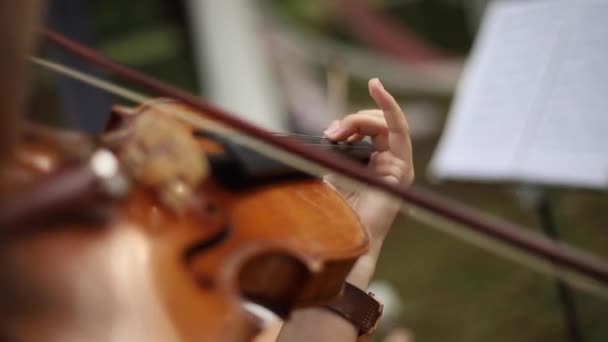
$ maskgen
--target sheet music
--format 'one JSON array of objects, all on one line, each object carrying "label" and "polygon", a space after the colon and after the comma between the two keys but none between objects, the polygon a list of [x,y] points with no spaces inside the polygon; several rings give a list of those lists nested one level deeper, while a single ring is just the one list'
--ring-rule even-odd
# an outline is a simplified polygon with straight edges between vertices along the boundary
[{"label": "sheet music", "polygon": [[548,1],[498,1],[489,6],[474,49],[462,79],[442,138],[433,158],[430,169],[431,175],[442,179],[456,179],[530,182],[534,183],[591,187],[606,187],[608,183],[608,28],[604,20],[608,15],[608,1],[578,0]]}]

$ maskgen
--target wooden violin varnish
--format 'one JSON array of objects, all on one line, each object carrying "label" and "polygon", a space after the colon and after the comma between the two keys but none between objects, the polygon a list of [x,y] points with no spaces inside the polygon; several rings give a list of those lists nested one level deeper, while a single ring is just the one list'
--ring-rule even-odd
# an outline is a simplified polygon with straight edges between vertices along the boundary
[{"label": "wooden violin varnish", "polygon": [[251,179],[263,179],[247,175],[249,182],[217,174],[225,171],[226,163],[254,171],[226,154],[223,143],[207,137],[186,124],[167,117],[165,111],[179,111],[202,115],[175,101],[157,100],[134,109],[127,115],[118,111],[110,128],[100,137],[91,137],[28,125],[2,183],[2,225],[3,261],[10,265],[3,292],[8,301],[2,312],[7,336],[17,340],[83,340],[163,340],[249,340],[261,330],[262,322],[242,307],[245,302],[257,303],[286,319],[293,308],[319,304],[330,300],[340,292],[345,278],[358,256],[367,250],[367,237],[354,212],[332,188],[319,179],[297,175],[251,183]]}]

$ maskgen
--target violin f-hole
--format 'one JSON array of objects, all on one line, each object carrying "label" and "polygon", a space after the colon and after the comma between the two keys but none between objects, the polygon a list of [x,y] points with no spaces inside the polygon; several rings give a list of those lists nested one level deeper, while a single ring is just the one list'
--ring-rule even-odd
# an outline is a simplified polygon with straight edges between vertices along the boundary
[{"label": "violin f-hole", "polygon": [[312,273],[304,262],[292,254],[285,251],[275,250],[256,255],[246,261],[241,267],[239,273],[239,283],[241,294],[243,297],[252,302],[260,305],[270,310],[279,316],[286,317],[294,306],[295,301],[303,290],[303,284],[306,284]]}]

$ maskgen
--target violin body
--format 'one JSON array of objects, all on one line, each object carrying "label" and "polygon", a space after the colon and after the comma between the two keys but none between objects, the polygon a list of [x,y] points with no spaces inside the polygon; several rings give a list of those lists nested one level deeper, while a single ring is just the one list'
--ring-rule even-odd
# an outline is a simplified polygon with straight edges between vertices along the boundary
[{"label": "violin body", "polygon": [[[0,237],[6,281],[1,288],[0,330],[9,338],[16,340],[89,340],[236,341],[249,340],[259,333],[263,323],[242,305],[247,302],[257,303],[286,318],[293,309],[330,300],[340,293],[345,278],[356,259],[367,250],[368,238],[355,213],[331,186],[318,179],[294,177],[236,188],[220,183],[211,161],[225,153],[224,147],[213,139],[199,136],[185,123],[169,124],[158,111],[175,110],[201,115],[178,103],[159,101],[116,114],[107,133],[94,139],[62,133],[31,134],[23,139],[1,181],[2,211],[28,213],[0,218],[0,224],[12,233]],[[74,164],[88,164],[87,154],[100,147],[112,150],[129,181],[129,190],[114,196],[77,196],[61,193],[61,189],[71,189],[72,185],[60,187],[51,185],[87,177],[65,176]],[[40,196],[40,189],[55,189],[58,194]],[[31,198],[55,198],[54,203],[42,203]],[[16,210],[26,206],[18,203],[31,203],[28,210]],[[79,147],[89,152],[65,151]]]}]

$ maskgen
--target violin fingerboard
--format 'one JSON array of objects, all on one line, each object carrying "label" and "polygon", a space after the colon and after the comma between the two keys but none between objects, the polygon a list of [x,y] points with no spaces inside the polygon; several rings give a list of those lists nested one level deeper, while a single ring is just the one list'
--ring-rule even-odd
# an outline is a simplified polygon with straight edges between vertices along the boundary
[{"label": "violin fingerboard", "polygon": [[[225,185],[234,188],[239,188],[276,181],[298,178],[310,178],[311,176],[273,159],[265,156],[247,147],[224,140],[221,142],[224,147],[225,153],[221,155],[213,155],[209,156],[213,176]],[[322,140],[312,146],[326,151],[340,154],[360,163],[367,163],[373,150],[373,145],[367,142],[360,142],[355,144],[341,143],[334,143],[326,139]]]}]

